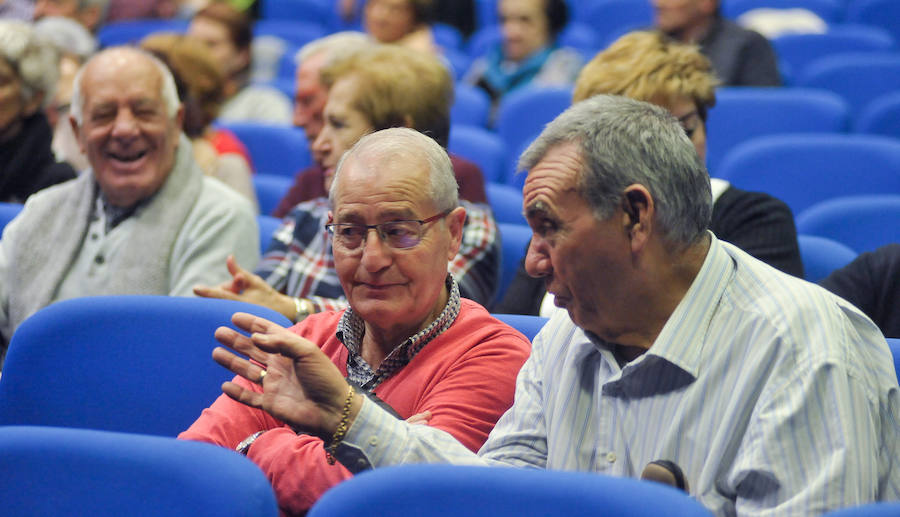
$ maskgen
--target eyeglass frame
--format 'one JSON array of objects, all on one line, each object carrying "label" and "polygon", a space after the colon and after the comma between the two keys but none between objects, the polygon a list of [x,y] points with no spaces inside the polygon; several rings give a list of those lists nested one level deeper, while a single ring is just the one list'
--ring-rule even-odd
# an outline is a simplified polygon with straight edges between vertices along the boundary
[{"label": "eyeglass frame", "polygon": [[[423,227],[427,224],[446,217],[455,209],[450,207],[444,211],[422,220],[416,219],[406,219],[387,221],[371,225],[358,223],[330,223],[323,225],[334,241],[338,234],[334,231],[335,227],[344,226],[350,226],[365,229],[359,245],[353,248],[342,247],[350,251],[356,251],[365,248],[364,244],[367,239],[369,231],[374,229],[381,240],[385,245],[392,249],[406,250],[414,248],[420,244],[424,235]],[[414,222],[419,224],[419,240],[414,244],[405,248],[395,247],[388,243],[387,238],[382,229],[383,225],[401,223],[409,223]]]}]

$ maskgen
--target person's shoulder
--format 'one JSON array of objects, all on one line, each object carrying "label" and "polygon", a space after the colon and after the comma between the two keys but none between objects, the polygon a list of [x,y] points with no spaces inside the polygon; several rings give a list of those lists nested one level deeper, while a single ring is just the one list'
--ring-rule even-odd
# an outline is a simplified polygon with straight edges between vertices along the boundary
[{"label": "person's shoulder", "polygon": [[774,211],[791,213],[787,203],[767,193],[743,190],[730,184],[714,203],[714,209],[719,208],[736,209],[740,211],[749,210],[757,211],[762,210],[769,212]]},{"label": "person's shoulder", "polygon": [[448,330],[462,335],[469,336],[472,343],[503,343],[503,346],[514,346],[523,351],[530,350],[530,340],[517,330],[496,318],[483,306],[475,301],[461,297],[459,314],[453,324]]},{"label": "person's shoulder", "polygon": [[860,328],[865,327],[867,333],[874,325],[862,312],[851,304],[818,285],[779,271],[728,243],[720,242],[735,264],[735,275],[727,294],[729,309],[744,312],[748,321],[755,321],[757,325],[769,326],[776,335],[794,341],[822,339],[828,341],[848,326]]},{"label": "person's shoulder", "polygon": [[254,216],[254,210],[252,205],[249,200],[217,178],[204,175],[202,181],[202,189],[196,206],[198,210],[211,211],[218,213],[230,213],[239,214],[243,216]]},{"label": "person's shoulder", "polygon": [[769,40],[757,31],[744,27],[730,20],[722,18],[718,22],[722,34],[727,35],[729,39],[740,40],[746,44],[759,45],[770,47]]}]

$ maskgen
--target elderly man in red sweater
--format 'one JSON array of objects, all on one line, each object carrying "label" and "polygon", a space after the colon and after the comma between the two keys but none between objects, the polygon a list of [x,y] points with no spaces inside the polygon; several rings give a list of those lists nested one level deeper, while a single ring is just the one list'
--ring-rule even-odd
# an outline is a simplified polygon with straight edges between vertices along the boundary
[{"label": "elderly man in red sweater", "polygon": [[[347,310],[312,314],[289,330],[317,345],[332,361],[352,387],[348,397],[359,391],[390,407],[400,419],[414,417],[448,433],[476,452],[502,413],[512,404],[516,374],[531,350],[527,338],[494,318],[481,305],[459,296],[458,284],[447,272],[447,262],[456,256],[467,211],[458,204],[457,186],[447,154],[434,140],[409,128],[391,128],[364,136],[340,161],[329,195],[331,207],[328,218],[336,270],[350,306]],[[329,488],[352,474],[334,460],[321,439],[295,430],[263,410],[251,408],[223,395],[179,438],[204,441],[239,450],[257,463],[273,484],[282,511],[287,514],[304,512]],[[262,393],[261,387],[296,382],[294,364],[277,355],[256,353],[251,356],[260,370],[255,383],[236,376],[234,383],[244,389]],[[235,315],[238,326],[250,315]]]}]

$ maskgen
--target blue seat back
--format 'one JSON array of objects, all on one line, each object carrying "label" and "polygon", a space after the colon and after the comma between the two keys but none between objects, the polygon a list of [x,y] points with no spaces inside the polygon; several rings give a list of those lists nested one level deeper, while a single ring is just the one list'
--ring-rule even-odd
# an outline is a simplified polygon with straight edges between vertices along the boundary
[{"label": "blue seat back", "polygon": [[515,276],[520,264],[521,260],[525,257],[532,234],[530,227],[519,224],[498,223],[498,227],[502,243],[502,255],[500,285],[495,300],[502,300],[509,285]]},{"label": "blue seat back", "polygon": [[[554,119],[571,105],[573,88],[569,87],[559,87],[547,88],[531,86],[527,86],[511,92],[502,97],[497,110],[496,129],[508,152],[514,152],[542,131],[545,125]],[[508,170],[515,172],[518,156],[508,154],[507,159]]]},{"label": "blue seat back", "polygon": [[263,255],[270,245],[275,233],[281,225],[282,220],[276,217],[260,214],[257,217],[260,240],[260,250]]},{"label": "blue seat back", "polygon": [[871,134],[900,138],[900,91],[881,96],[867,104],[857,116],[853,130],[860,133]]},{"label": "blue seat back", "polygon": [[839,242],[860,253],[873,250],[889,243],[900,242],[900,190],[895,194],[879,194],[856,196],[844,196],[826,200],[811,206],[797,215],[796,219],[798,232],[825,237]]},{"label": "blue seat back", "polygon": [[23,204],[0,202],[0,233],[5,227],[11,221],[20,213],[23,208]]},{"label": "blue seat back", "polygon": [[860,112],[864,106],[879,96],[900,90],[900,52],[889,53],[871,52],[847,52],[823,57],[814,61],[801,71],[796,80],[797,87],[822,88],[836,92],[848,102],[852,115]]},{"label": "blue seat back", "polygon": [[828,238],[817,236],[799,234],[798,243],[804,270],[804,278],[811,282],[817,282],[825,278],[833,271],[846,265],[856,258],[857,253],[850,248],[838,242]]},{"label": "blue seat back", "polygon": [[732,87],[719,89],[715,106],[709,111],[707,133],[707,165],[712,176],[716,176],[723,156],[738,144],[759,136],[786,133],[819,132],[847,132],[849,125],[849,108],[840,96],[830,91],[795,88]]},{"label": "blue seat back", "polygon": [[160,435],[173,437],[188,427],[220,394],[221,383],[234,377],[231,373],[214,362],[209,354],[217,344],[213,334],[216,328],[229,325],[232,314],[239,311],[253,313],[286,326],[292,325],[283,315],[262,306],[228,300],[159,296],[99,296],[59,301],[37,312],[20,325],[12,337],[0,380],[0,425],[35,425],[73,427]]},{"label": "blue seat back", "polygon": [[282,175],[292,178],[296,173],[312,164],[312,158],[304,131],[300,128],[249,122],[229,122],[217,121],[216,124],[233,132],[246,147],[250,155],[254,168],[258,173]]},{"label": "blue seat back", "polygon": [[518,314],[506,314],[494,313],[493,316],[510,326],[518,330],[532,341],[537,334],[546,323],[548,318],[539,316]]},{"label": "blue seat back", "polygon": [[526,225],[527,223],[522,212],[523,199],[521,189],[507,185],[495,183],[486,183],[485,188],[489,203],[493,211],[495,220],[499,223]]},{"label": "blue seat back", "polygon": [[865,135],[827,134],[806,135],[784,134],[757,138],[736,146],[723,160],[717,172],[718,176],[745,190],[766,192],[784,201],[791,209],[795,216],[815,203],[840,196],[889,192],[900,192],[900,141],[882,137]]},{"label": "blue seat back", "polygon": [[505,169],[506,151],[504,143],[496,134],[481,127],[461,124],[455,124],[451,126],[448,147],[448,151],[474,162],[480,167],[485,183],[495,183],[501,181]]},{"label": "blue seat back", "polygon": [[469,125],[487,128],[491,107],[491,101],[489,95],[482,89],[466,83],[457,82],[454,91],[454,102],[450,109],[451,125]]},{"label": "blue seat back", "polygon": [[798,72],[817,59],[830,55],[845,52],[883,52],[890,51],[895,45],[894,40],[888,32],[882,29],[869,26],[851,25],[843,25],[829,26],[828,31],[824,33],[790,33],[773,38],[772,44],[780,61],[787,64],[792,71]]},{"label": "blue seat back", "polygon": [[[127,515],[131,517],[156,516],[182,517],[277,516],[278,509],[271,485],[258,467],[246,458],[229,450],[209,444],[136,434],[50,427],[0,426],[0,457],[4,466],[0,471],[0,497],[5,515],[43,517],[62,515]],[[79,386],[69,387],[77,392]]]},{"label": "blue seat back", "polygon": [[293,183],[292,179],[286,176],[275,175],[271,174],[258,173],[253,175],[252,179],[261,215],[270,215],[277,207],[281,200],[287,193]]},{"label": "blue seat back", "polygon": [[711,516],[710,512],[684,492],[660,483],[608,476],[595,473],[554,471],[541,469],[517,469],[505,467],[480,467],[445,465],[407,465],[370,470],[342,483],[325,494],[312,508],[309,517],[332,517],[364,514],[377,507],[380,517],[447,517],[465,515],[472,517],[499,517],[578,516],[601,515],[638,517],[666,515],[674,517]]}]

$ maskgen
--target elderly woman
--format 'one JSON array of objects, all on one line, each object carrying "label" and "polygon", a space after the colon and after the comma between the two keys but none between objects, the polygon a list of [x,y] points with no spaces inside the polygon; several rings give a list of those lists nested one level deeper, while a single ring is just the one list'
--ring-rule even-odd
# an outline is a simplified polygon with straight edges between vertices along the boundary
[{"label": "elderly woman", "polygon": [[[615,94],[653,103],[665,108],[678,118],[701,159],[706,158],[706,118],[708,109],[715,104],[715,87],[718,83],[709,60],[701,54],[698,47],[677,42],[658,32],[636,31],[623,36],[597,55],[584,67],[575,85],[573,100],[577,102],[599,94]],[[713,212],[709,228],[721,239],[730,242],[755,257],[785,272],[802,277],[803,271],[793,217],[788,207],[781,201],[767,194],[740,190],[723,180],[714,178],[711,182],[713,201]],[[521,266],[518,273],[495,311],[504,313],[547,314],[552,311],[552,297],[547,296],[543,280],[529,277]]]},{"label": "elderly woman", "polygon": [[292,107],[289,99],[279,91],[267,86],[250,84],[252,28],[252,22],[247,16],[230,5],[222,2],[212,2],[194,15],[189,26],[188,34],[199,39],[208,47],[217,62],[223,66],[225,77],[225,101],[219,114],[220,120],[237,122],[248,121],[287,125],[291,123],[292,115]]},{"label": "elderly woman", "polygon": [[502,38],[501,42],[489,49],[486,55],[474,61],[463,80],[468,83],[476,85],[487,91],[495,102],[507,93],[527,85],[554,86],[571,84],[575,79],[582,64],[582,58],[575,50],[558,46],[556,40],[568,21],[568,12],[565,0],[500,0],[499,4]]},{"label": "elderly woman", "polygon": [[53,133],[42,108],[52,97],[58,75],[58,54],[54,46],[36,35],[30,25],[18,21],[0,20],[0,173],[0,202],[24,202],[29,195],[49,186],[74,178],[76,173],[70,165],[57,162],[51,149]]},{"label": "elderly woman", "polygon": [[218,114],[224,97],[224,78],[222,69],[205,46],[194,38],[174,33],[159,33],[145,38],[141,43],[141,47],[157,56],[169,66],[176,81],[179,95],[185,109],[183,130],[193,143],[194,158],[206,175],[215,177],[247,198],[256,206],[257,201],[251,177],[251,167],[246,149],[233,133],[220,128],[213,128],[211,124]]}]

